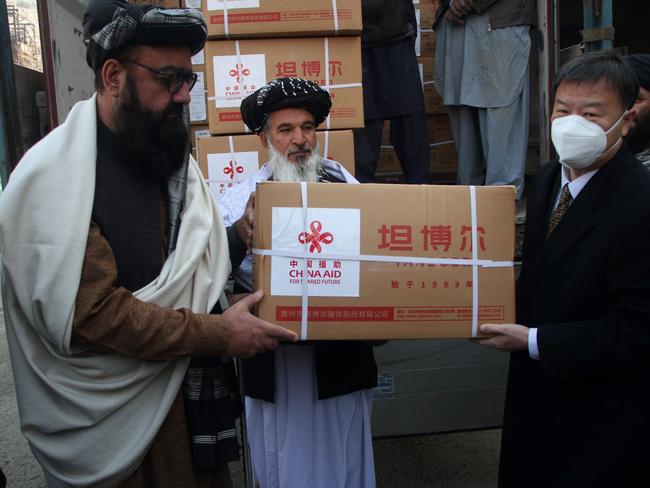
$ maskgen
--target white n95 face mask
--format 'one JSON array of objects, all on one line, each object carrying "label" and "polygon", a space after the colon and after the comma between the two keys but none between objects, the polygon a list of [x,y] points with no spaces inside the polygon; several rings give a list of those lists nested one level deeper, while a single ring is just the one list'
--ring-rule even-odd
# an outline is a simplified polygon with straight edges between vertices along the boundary
[{"label": "white n95 face mask", "polygon": [[606,131],[596,124],[578,115],[568,115],[554,119],[551,128],[551,136],[553,144],[559,156],[560,162],[565,166],[572,169],[582,169],[589,166],[607,150],[607,135],[617,126],[627,113],[626,110],[621,117]]}]

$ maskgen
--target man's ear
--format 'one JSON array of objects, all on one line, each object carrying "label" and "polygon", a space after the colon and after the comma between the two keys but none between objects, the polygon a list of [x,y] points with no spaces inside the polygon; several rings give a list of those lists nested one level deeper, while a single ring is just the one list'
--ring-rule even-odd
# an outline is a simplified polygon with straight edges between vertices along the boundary
[{"label": "man's ear", "polygon": [[624,137],[628,134],[630,129],[635,125],[636,117],[637,113],[635,108],[630,108],[627,113],[624,117],[622,123],[623,121],[623,126],[621,132],[621,136]]},{"label": "man's ear", "polygon": [[110,96],[118,96],[125,81],[125,71],[123,65],[118,61],[114,59],[108,59],[101,68],[101,72],[104,89]]},{"label": "man's ear", "polygon": [[261,141],[265,149],[268,149],[268,145],[269,145],[267,137],[265,133],[263,132],[262,131],[259,135]]}]

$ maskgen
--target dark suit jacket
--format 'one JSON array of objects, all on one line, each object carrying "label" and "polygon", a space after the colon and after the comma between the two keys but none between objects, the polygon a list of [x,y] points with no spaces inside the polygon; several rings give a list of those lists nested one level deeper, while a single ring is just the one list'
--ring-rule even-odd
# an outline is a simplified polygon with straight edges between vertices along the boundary
[{"label": "dark suit jacket", "polygon": [[559,188],[560,164],[554,162],[542,167],[532,183],[528,204],[522,273],[517,285],[517,322],[537,329],[541,362],[530,359],[527,351],[512,353],[503,430],[500,487],[555,488],[650,486],[650,472],[645,465],[650,454],[650,284],[650,176],[624,145],[615,157],[597,172],[573,202],[549,239],[544,238],[550,208]]}]

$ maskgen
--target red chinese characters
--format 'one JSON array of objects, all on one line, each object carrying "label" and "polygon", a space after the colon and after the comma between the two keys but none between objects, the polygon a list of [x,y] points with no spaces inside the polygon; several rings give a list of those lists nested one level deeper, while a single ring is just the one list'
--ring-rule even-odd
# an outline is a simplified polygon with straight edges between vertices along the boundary
[{"label": "red chinese characters", "polygon": [[[378,236],[377,249],[395,251],[411,251],[415,250],[448,252],[452,250],[459,251],[472,251],[472,227],[468,225],[462,225],[455,229],[450,225],[426,225],[414,230],[411,225],[399,224],[383,224],[377,230]],[[486,251],[485,227],[477,226],[477,239],[480,251]],[[419,238],[415,240],[415,236],[419,234]]]},{"label": "red chinese characters", "polygon": [[[323,77],[323,63],[319,60],[305,60],[299,63],[295,61],[280,61],[275,64],[275,77],[291,77],[300,76],[312,80],[319,84],[324,85],[326,81],[318,78]],[[329,66],[329,77],[334,78],[343,76],[343,63],[339,60],[330,60],[328,64]]]}]

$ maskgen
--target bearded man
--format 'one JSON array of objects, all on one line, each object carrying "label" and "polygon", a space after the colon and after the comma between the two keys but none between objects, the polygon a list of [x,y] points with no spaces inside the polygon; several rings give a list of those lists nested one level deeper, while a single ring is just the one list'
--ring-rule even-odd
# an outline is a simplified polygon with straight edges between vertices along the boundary
[{"label": "bearded man", "polygon": [[632,54],[625,58],[635,71],[640,83],[639,93],[633,107],[636,113],[636,115],[629,132],[625,139],[630,149],[646,168],[650,170],[650,54]]},{"label": "bearded man", "polygon": [[196,75],[191,71],[191,56],[204,47],[207,27],[200,13],[190,9],[160,9],[149,6],[133,6],[121,0],[89,0],[83,21],[88,65],[95,71],[97,95],[74,106],[64,123],[26,153],[11,177],[0,206],[0,244],[4,310],[22,428],[50,486],[154,486],[158,487],[231,486],[226,463],[236,454],[234,426],[222,355],[244,357],[276,346],[278,340],[292,340],[296,335],[252,316],[248,309],[261,298],[261,292],[245,298],[222,313],[223,289],[230,271],[229,249],[244,251],[232,256],[236,265],[246,251],[233,228],[227,231],[194,160],[190,158],[183,116]]},{"label": "bearded man", "polygon": [[[323,341],[279,346],[275,352],[265,353],[242,363],[247,431],[255,478],[261,488],[277,487],[290,488],[374,487],[375,481],[371,429],[372,388],[376,385],[377,370],[371,346],[361,341]],[[280,78],[269,83],[243,100],[240,110],[245,124],[258,135],[269,153],[269,159],[254,176],[227,190],[219,203],[227,225],[236,224],[247,237],[247,243],[250,248],[252,233],[252,200],[256,183],[268,180],[291,182],[359,183],[339,163],[322,157],[317,144],[316,128],[328,115],[331,105],[330,94],[313,82],[297,78]],[[252,259],[249,254],[234,274],[235,282],[244,290],[251,288]]]}]

